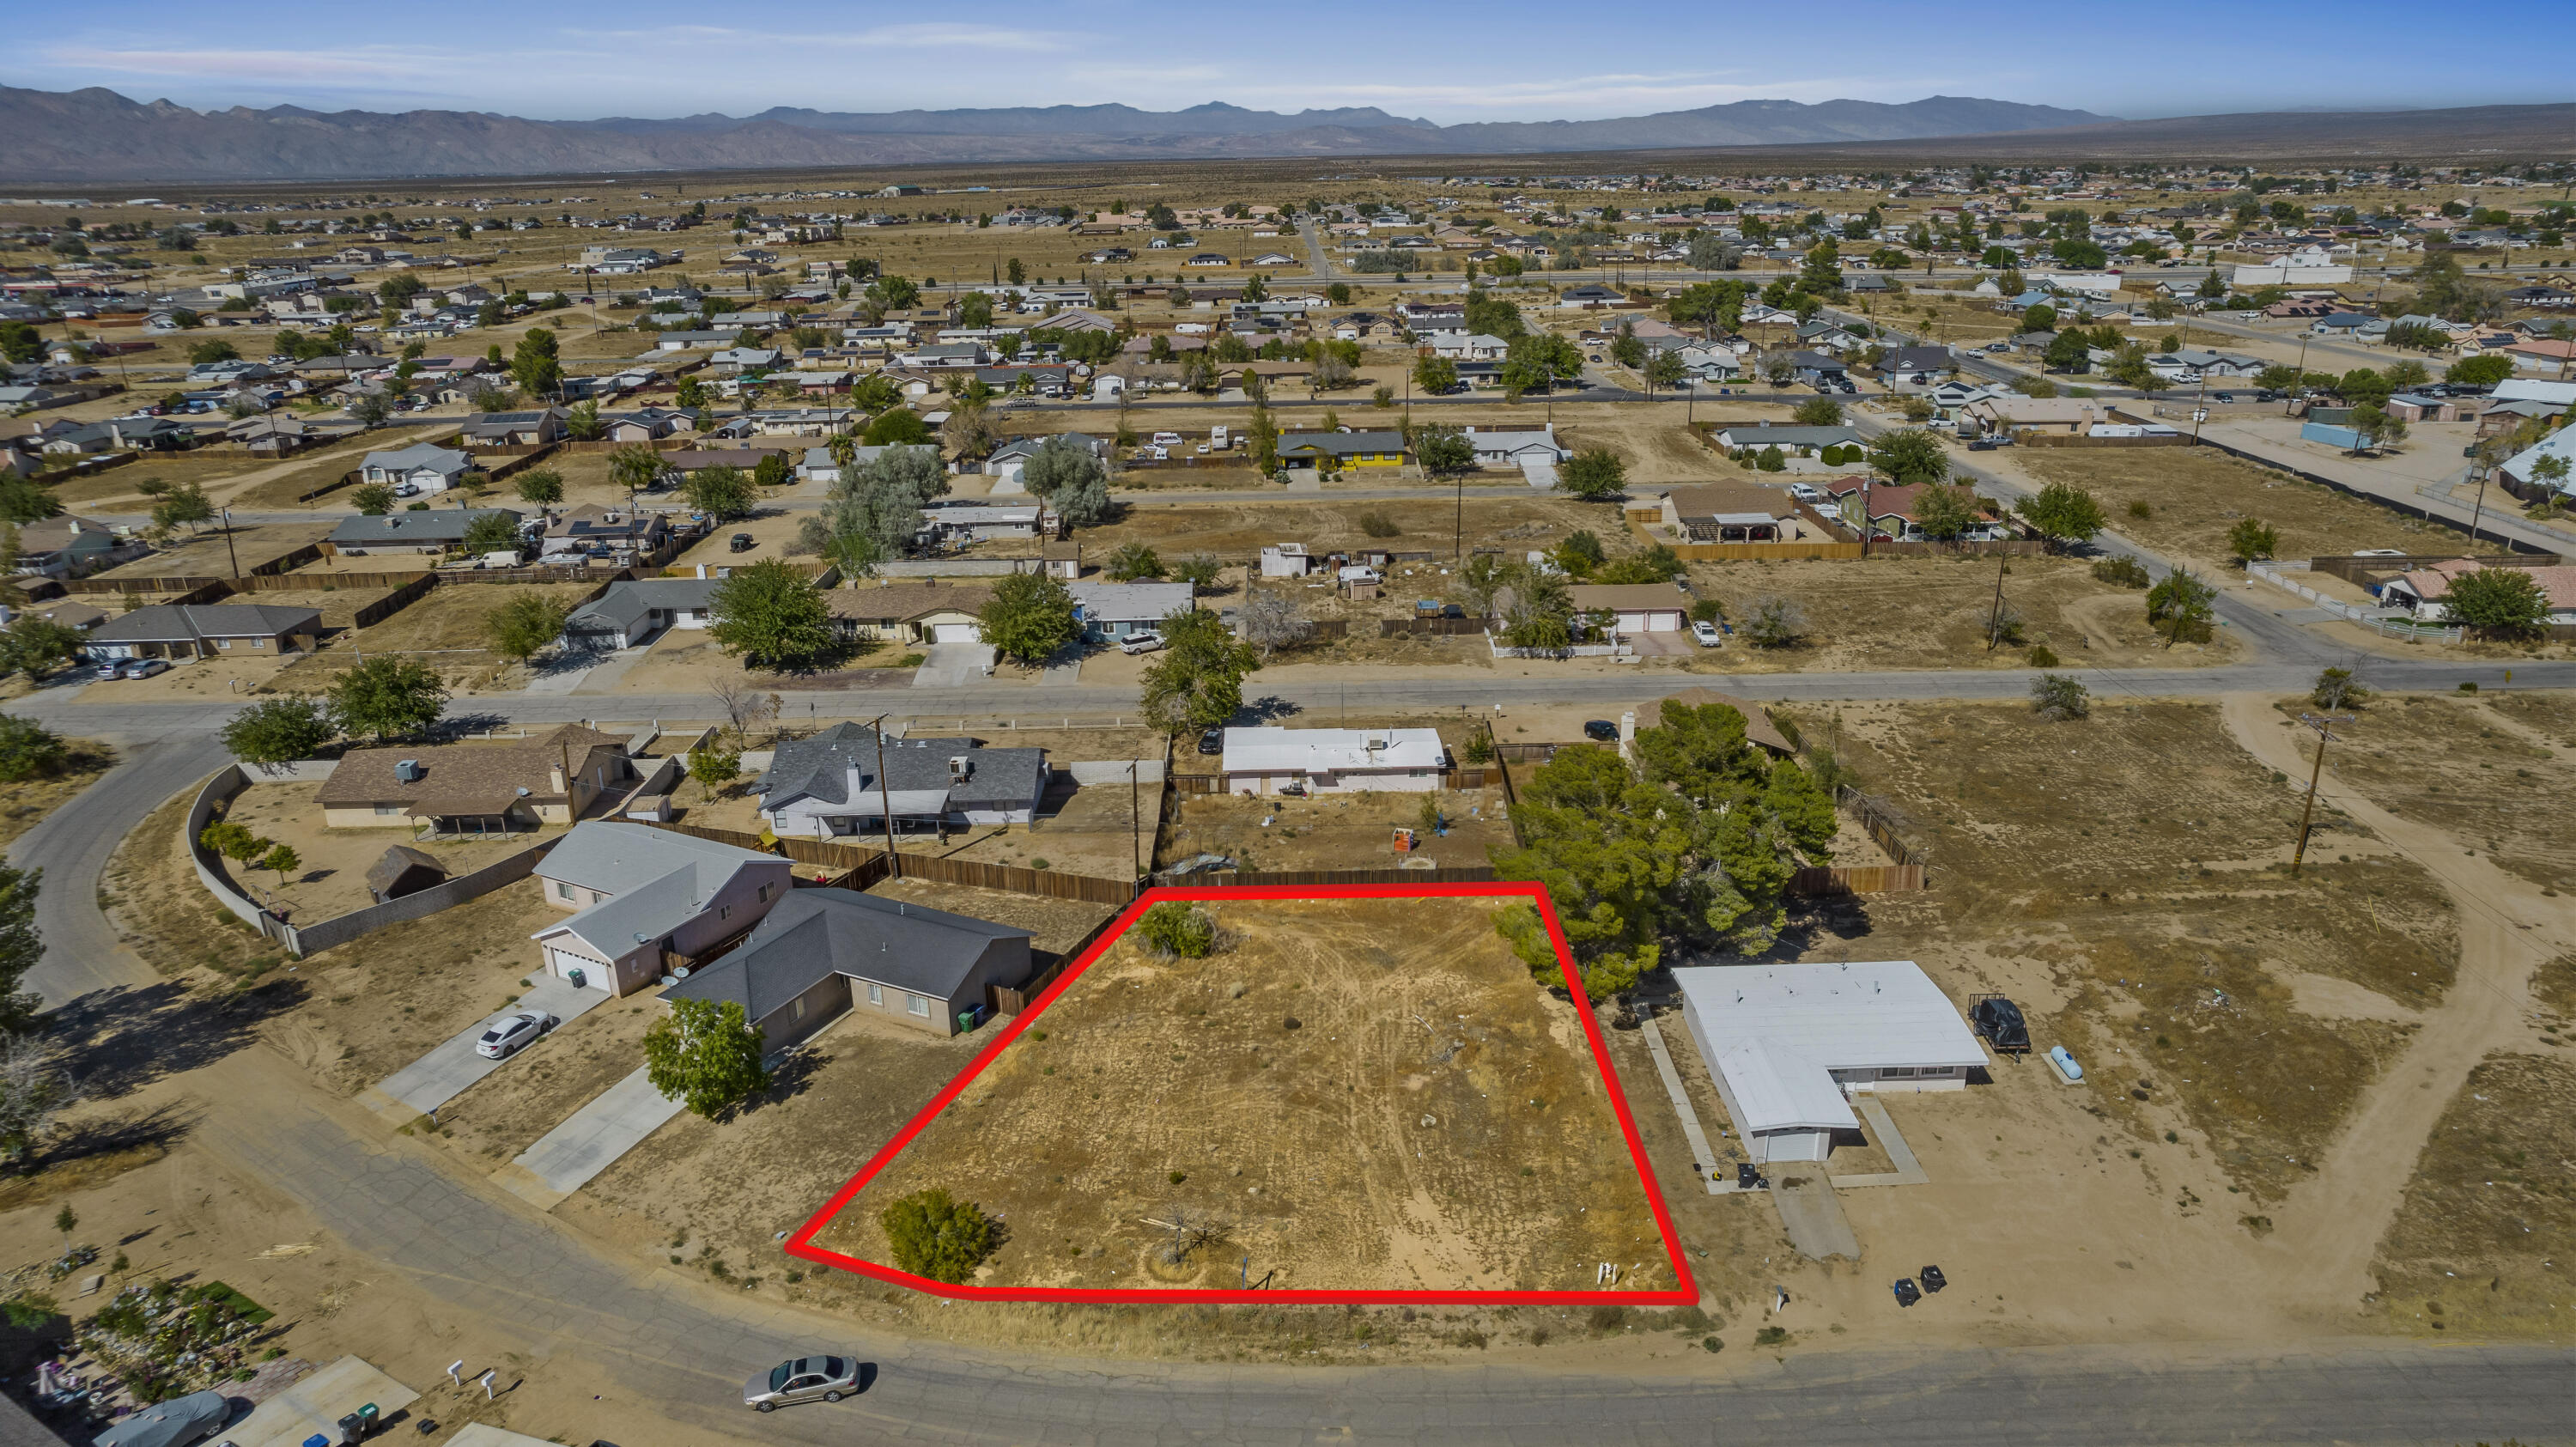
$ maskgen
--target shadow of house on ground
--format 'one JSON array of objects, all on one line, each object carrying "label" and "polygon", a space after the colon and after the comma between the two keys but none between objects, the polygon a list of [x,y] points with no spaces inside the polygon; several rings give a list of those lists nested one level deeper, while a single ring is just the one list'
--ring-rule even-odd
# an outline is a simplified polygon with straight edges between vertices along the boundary
[{"label": "shadow of house on ground", "polygon": [[301,978],[279,978],[245,989],[230,991],[199,990],[174,980],[99,990],[77,998],[46,1017],[49,1035],[63,1049],[65,1065],[91,1099],[116,1099],[165,1077],[201,1069],[254,1042],[260,1027],[270,1019],[300,1006],[310,991]]}]

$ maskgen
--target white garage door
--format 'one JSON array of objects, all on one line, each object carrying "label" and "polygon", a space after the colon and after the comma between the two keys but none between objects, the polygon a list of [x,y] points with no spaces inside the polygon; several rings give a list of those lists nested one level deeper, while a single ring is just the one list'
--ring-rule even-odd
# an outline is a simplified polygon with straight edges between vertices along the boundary
[{"label": "white garage door", "polygon": [[569,981],[572,971],[579,970],[583,973],[585,987],[605,991],[611,988],[611,968],[597,961],[549,947],[547,951],[550,973]]},{"label": "white garage door", "polygon": [[931,640],[935,643],[975,643],[979,641],[977,624],[938,624],[933,626]]}]

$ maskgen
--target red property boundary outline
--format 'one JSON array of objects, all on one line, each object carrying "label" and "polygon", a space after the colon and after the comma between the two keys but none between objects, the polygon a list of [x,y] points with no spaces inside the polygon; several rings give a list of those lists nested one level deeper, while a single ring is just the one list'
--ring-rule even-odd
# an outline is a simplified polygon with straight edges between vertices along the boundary
[{"label": "red property boundary outline", "polygon": [[[939,1297],[959,1300],[1252,1304],[1270,1302],[1336,1304],[1695,1305],[1699,1294],[1578,974],[1547,891],[1536,883],[1490,882],[1416,885],[1165,887],[1146,890],[1029,1008],[1003,1025],[995,1039],[792,1236],[784,1249],[794,1256]],[[1131,928],[1137,916],[1154,904],[1176,900],[1437,898],[1521,898],[1534,904],[1559,956],[1566,984],[1679,1286],[1663,1291],[1279,1290],[994,1287],[945,1283],[815,1246],[814,1237],[1078,978]]]}]

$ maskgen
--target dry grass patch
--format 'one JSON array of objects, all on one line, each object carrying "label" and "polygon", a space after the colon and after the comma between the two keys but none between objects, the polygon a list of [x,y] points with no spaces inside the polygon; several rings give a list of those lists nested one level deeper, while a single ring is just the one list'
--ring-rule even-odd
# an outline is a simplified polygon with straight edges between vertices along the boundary
[{"label": "dry grass patch", "polygon": [[[336,524],[326,521],[272,524],[235,528],[229,535],[214,529],[95,575],[100,581],[115,582],[127,579],[178,577],[231,578],[237,570],[245,576],[258,567],[327,537]],[[267,602],[265,595],[246,595],[230,600],[240,602]]]},{"label": "dry grass patch", "polygon": [[2476,1066],[2428,1140],[2374,1268],[2381,1284],[2375,1307],[2397,1329],[2462,1336],[2540,1336],[2564,1340],[2576,1274],[2576,1180],[2568,1166],[2576,1157],[2576,1065],[2562,1059],[2499,1052]]},{"label": "dry grass patch", "polygon": [[512,597],[524,593],[544,594],[571,609],[600,589],[596,583],[560,583],[516,585],[462,584],[441,586],[375,626],[329,639],[319,651],[296,660],[262,691],[289,692],[325,690],[340,671],[354,665],[361,654],[418,653],[453,686],[488,675],[503,660],[490,650],[484,621]]},{"label": "dry grass patch", "polygon": [[[977,1202],[1006,1221],[1010,1237],[976,1278],[984,1285],[1138,1289],[1235,1286],[1242,1276],[1292,1289],[1591,1289],[1600,1261],[1630,1266],[1623,1287],[1670,1287],[1664,1247],[1572,1010],[1539,990],[1491,927],[1492,900],[1413,899],[1397,901],[1237,901],[1213,907],[1233,946],[1201,960],[1158,959],[1131,934],[1094,965],[824,1229],[819,1244],[871,1260],[892,1260],[876,1217],[887,1203],[933,1185]],[[1216,1229],[1218,1238],[1174,1263],[1161,1254],[1165,1223],[1183,1216]]]},{"label": "dry grass patch", "polygon": [[[2239,518],[2254,517],[2277,529],[2280,557],[2291,558],[2349,554],[2370,548],[2400,548],[2410,553],[2462,549],[2464,541],[2452,530],[2409,518],[2381,505],[2201,448],[2057,449],[2015,448],[2019,466],[2039,482],[2062,482],[2090,490],[2102,504],[2112,529],[2153,551],[2213,569],[2229,560],[2228,531]],[[2128,509],[2139,501],[2152,508],[2150,517],[2137,518]]]},{"label": "dry grass patch", "polygon": [[[1407,857],[1427,858],[1446,868],[1475,867],[1489,863],[1490,851],[1513,843],[1499,788],[1428,793],[1371,792],[1327,795],[1306,799],[1215,794],[1184,798],[1169,834],[1163,862],[1170,863],[1201,853],[1229,854],[1245,869],[1270,871],[1392,869]],[[1449,824],[1447,836],[1420,835],[1417,853],[1411,857],[1392,850],[1395,827],[1418,828],[1424,801],[1435,803]]]},{"label": "dry grass patch", "polygon": [[[2300,802],[2292,782],[2259,766],[2230,740],[2215,709],[2191,704],[2099,706],[2089,721],[2051,725],[2012,705],[1899,705],[1843,710],[1843,722],[1801,717],[1808,740],[1835,749],[1870,791],[1888,796],[1932,855],[1930,892],[1872,902],[1873,951],[1960,945],[1964,930],[1994,956],[2030,961],[2045,971],[2058,1004],[2033,1010],[2037,1038],[2067,1044],[2087,1065],[2092,1106],[2144,1138],[2179,1122],[2202,1133],[2237,1190],[2263,1203],[2310,1170],[2359,1094],[2413,1030],[2410,1014],[2438,1003],[2453,979],[2457,930],[2447,897],[2429,875],[2346,822],[2330,818],[2299,881],[2283,871]],[[2293,981],[2310,974],[2345,981],[2389,1002],[2376,1018],[2328,1018],[2301,1011]]]},{"label": "dry grass patch", "polygon": [[310,957],[297,967],[312,989],[302,1007],[269,1023],[269,1042],[341,1090],[355,1092],[388,1076],[439,1043],[516,1001],[542,966],[531,933],[563,917],[541,899],[536,880],[530,878],[424,918],[405,922]]},{"label": "dry grass patch", "polygon": [[114,748],[89,739],[65,738],[66,754],[62,770],[51,777],[0,784],[0,847],[16,839],[55,810],[79,795],[119,761]]},{"label": "dry grass patch", "polygon": [[1694,595],[1718,600],[1739,627],[1767,597],[1791,600],[1805,619],[1806,637],[1797,646],[1765,649],[1738,640],[1698,662],[1730,671],[1800,671],[1902,667],[2028,667],[2031,646],[2047,646],[2068,667],[2163,667],[2230,659],[2241,649],[2226,629],[2215,630],[2212,642],[2171,647],[2147,624],[2142,592],[2101,583],[2083,560],[2061,557],[2014,558],[2001,579],[2005,618],[2018,620],[2022,644],[1987,645],[1998,580],[1996,559],[1962,558],[1876,558],[1858,561],[1741,562],[1691,565]]},{"label": "dry grass patch", "polygon": [[301,924],[310,924],[373,905],[365,876],[387,849],[401,844],[436,857],[455,879],[524,850],[541,839],[564,832],[560,828],[466,839],[417,840],[409,820],[389,828],[328,828],[316,800],[322,782],[264,782],[254,770],[252,785],[235,796],[219,816],[244,825],[256,834],[295,849],[304,867],[281,882],[277,873],[231,865],[237,882],[248,886],[255,897],[274,898],[281,913]]},{"label": "dry grass patch", "polygon": [[642,1063],[641,1041],[648,1027],[665,1009],[656,995],[641,994],[597,1005],[524,1050],[505,1067],[490,1074],[438,1109],[438,1136],[465,1155],[481,1157],[494,1165],[510,1160]]},{"label": "dry grass patch", "polygon": [[[1429,550],[1446,557],[1457,544],[1458,514],[1451,498],[1428,496],[1419,500],[1211,503],[1129,506],[1117,523],[1080,532],[1087,556],[1097,549],[1100,558],[1131,540],[1149,544],[1167,561],[1202,551],[1236,563],[1256,558],[1262,546],[1301,541],[1317,552],[1374,547],[1403,551]],[[1619,513],[1609,508],[1550,497],[1509,494],[1469,498],[1464,517],[1466,548],[1515,545],[1522,549],[1551,547],[1572,531],[1589,528],[1611,543],[1622,530]],[[1381,515],[1397,527],[1396,535],[1373,539],[1360,524],[1363,514]]]},{"label": "dry grass patch", "polygon": [[[2550,747],[2531,741],[2545,736],[2501,705],[2471,697],[2411,697],[2378,699],[2338,734],[2346,741],[2327,758],[2334,775],[2389,811],[2428,822],[2470,847],[2486,852],[2499,867],[2545,888],[2576,892],[2576,844],[2565,824],[2576,807],[2576,780]],[[2523,708],[2522,718],[2546,720],[2544,708]]]}]

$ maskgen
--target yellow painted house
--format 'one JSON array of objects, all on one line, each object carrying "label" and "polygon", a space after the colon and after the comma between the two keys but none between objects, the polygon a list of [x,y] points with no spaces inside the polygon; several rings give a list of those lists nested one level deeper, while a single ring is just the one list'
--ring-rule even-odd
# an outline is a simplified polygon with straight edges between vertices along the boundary
[{"label": "yellow painted house", "polygon": [[1393,430],[1372,431],[1296,432],[1282,434],[1279,440],[1279,456],[1284,466],[1314,468],[1324,456],[1334,457],[1342,467],[1399,467],[1411,461],[1403,432]]}]

